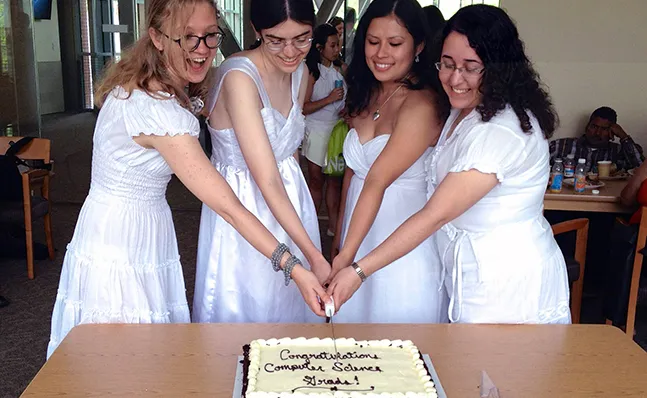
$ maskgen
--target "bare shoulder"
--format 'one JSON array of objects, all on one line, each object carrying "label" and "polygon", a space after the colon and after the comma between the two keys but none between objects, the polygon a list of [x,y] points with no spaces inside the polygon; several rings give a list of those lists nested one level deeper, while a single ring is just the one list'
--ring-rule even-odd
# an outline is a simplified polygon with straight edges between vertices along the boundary
[{"label": "bare shoulder", "polygon": [[401,114],[405,114],[408,116],[416,115],[421,117],[425,116],[431,118],[436,118],[436,102],[437,98],[435,93],[430,90],[411,90],[408,94],[401,106]]}]

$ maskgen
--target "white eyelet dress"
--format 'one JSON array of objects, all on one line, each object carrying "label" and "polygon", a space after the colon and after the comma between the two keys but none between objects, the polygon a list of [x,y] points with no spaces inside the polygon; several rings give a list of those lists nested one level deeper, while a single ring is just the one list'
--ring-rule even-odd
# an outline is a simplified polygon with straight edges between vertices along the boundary
[{"label": "white eyelet dress", "polygon": [[173,172],[158,151],[140,146],[132,138],[141,134],[160,135],[190,134],[196,138],[199,134],[198,120],[174,99],[163,93],[158,93],[163,99],[154,98],[142,91],[134,90],[130,96],[121,88],[116,88],[108,97],[98,116],[93,141],[91,187],[80,213],[72,239],[67,248],[52,316],[52,325],[48,354],[48,358],[73,326],[86,323],[189,323],[190,319],[184,282],[171,211],[165,197],[166,189]]},{"label": "white eyelet dress", "polygon": [[[317,317],[309,310],[294,281],[285,287],[283,274],[274,271],[269,260],[254,248],[229,224],[208,207],[203,205],[200,228],[193,313],[193,322],[223,322],[238,323],[247,322],[302,323],[310,316]],[[304,136],[305,125],[301,107],[298,102],[299,87],[304,71],[303,63],[292,75],[292,108],[287,118],[272,107],[259,72],[251,60],[243,56],[228,58],[219,68],[216,83],[209,96],[208,111],[213,110],[225,77],[230,71],[240,71],[250,76],[257,86],[263,107],[260,111],[285,189],[306,231],[315,245],[319,245],[320,239],[317,215],[304,176],[294,155]],[[302,260],[305,267],[310,268],[301,252],[275,218],[268,206],[246,163],[236,137],[234,129],[216,130],[208,126],[212,139],[213,150],[211,159],[214,166],[223,176],[244,206],[257,217],[274,236],[289,247],[292,253]]]},{"label": "white eyelet dress", "polygon": [[450,298],[448,314],[451,322],[474,323],[570,323],[569,290],[565,261],[552,233],[551,227],[543,216],[543,199],[549,176],[549,157],[548,144],[535,118],[531,116],[532,132],[528,134],[522,131],[515,112],[509,106],[488,122],[483,122],[479,113],[474,110],[457,125],[449,140],[446,134],[460,113],[453,109],[429,163],[429,192],[430,196],[448,174],[472,170],[495,175],[500,183],[471,208],[436,233],[436,239],[445,274],[445,282]]}]

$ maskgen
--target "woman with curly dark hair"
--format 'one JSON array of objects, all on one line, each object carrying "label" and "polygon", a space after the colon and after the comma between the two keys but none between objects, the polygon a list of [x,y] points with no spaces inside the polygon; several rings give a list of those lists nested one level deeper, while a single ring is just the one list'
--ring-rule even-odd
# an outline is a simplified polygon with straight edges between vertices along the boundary
[{"label": "woman with curly dark hair", "polygon": [[403,224],[381,245],[355,264],[356,275],[349,274],[331,285],[335,303],[339,307],[352,295],[364,279],[407,253],[434,233],[444,270],[444,281],[450,295],[449,316],[452,322],[481,323],[570,323],[568,281],[563,256],[553,237],[551,228],[543,216],[543,198],[549,176],[549,156],[547,139],[555,130],[557,117],[549,98],[525,53],[515,25],[503,10],[492,6],[477,5],[462,8],[448,22],[442,34],[443,49],[437,66],[440,79],[452,105],[452,110],[429,162],[429,200],[425,207]]}]

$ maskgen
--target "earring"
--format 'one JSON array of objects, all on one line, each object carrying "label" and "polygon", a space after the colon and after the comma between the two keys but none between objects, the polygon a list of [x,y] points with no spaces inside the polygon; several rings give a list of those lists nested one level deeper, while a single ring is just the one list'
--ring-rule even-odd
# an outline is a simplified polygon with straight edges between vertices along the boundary
[{"label": "earring", "polygon": [[420,62],[419,61],[419,55],[416,55],[415,60],[416,63]]}]

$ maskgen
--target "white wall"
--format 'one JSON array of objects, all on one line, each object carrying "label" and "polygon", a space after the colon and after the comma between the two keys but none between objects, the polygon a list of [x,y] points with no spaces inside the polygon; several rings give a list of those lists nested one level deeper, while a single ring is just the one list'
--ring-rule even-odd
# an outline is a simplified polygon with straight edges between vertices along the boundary
[{"label": "white wall", "polygon": [[34,21],[34,43],[36,55],[39,78],[39,86],[40,108],[41,114],[55,113],[65,111],[64,97],[61,56],[58,21],[57,5],[57,1],[53,0],[52,5],[51,20],[38,20]]},{"label": "white wall", "polygon": [[613,107],[618,113],[618,122],[640,145],[647,146],[647,0],[501,0],[501,5],[515,21],[526,46],[527,52],[533,61],[544,83],[548,85],[561,120],[561,126],[555,136],[568,137],[581,135],[590,114],[597,107],[607,105]]},{"label": "white wall", "polygon": [[58,24],[57,1],[53,0],[52,5],[51,20],[34,20],[34,39],[37,62],[61,62],[60,51],[60,45]]}]

